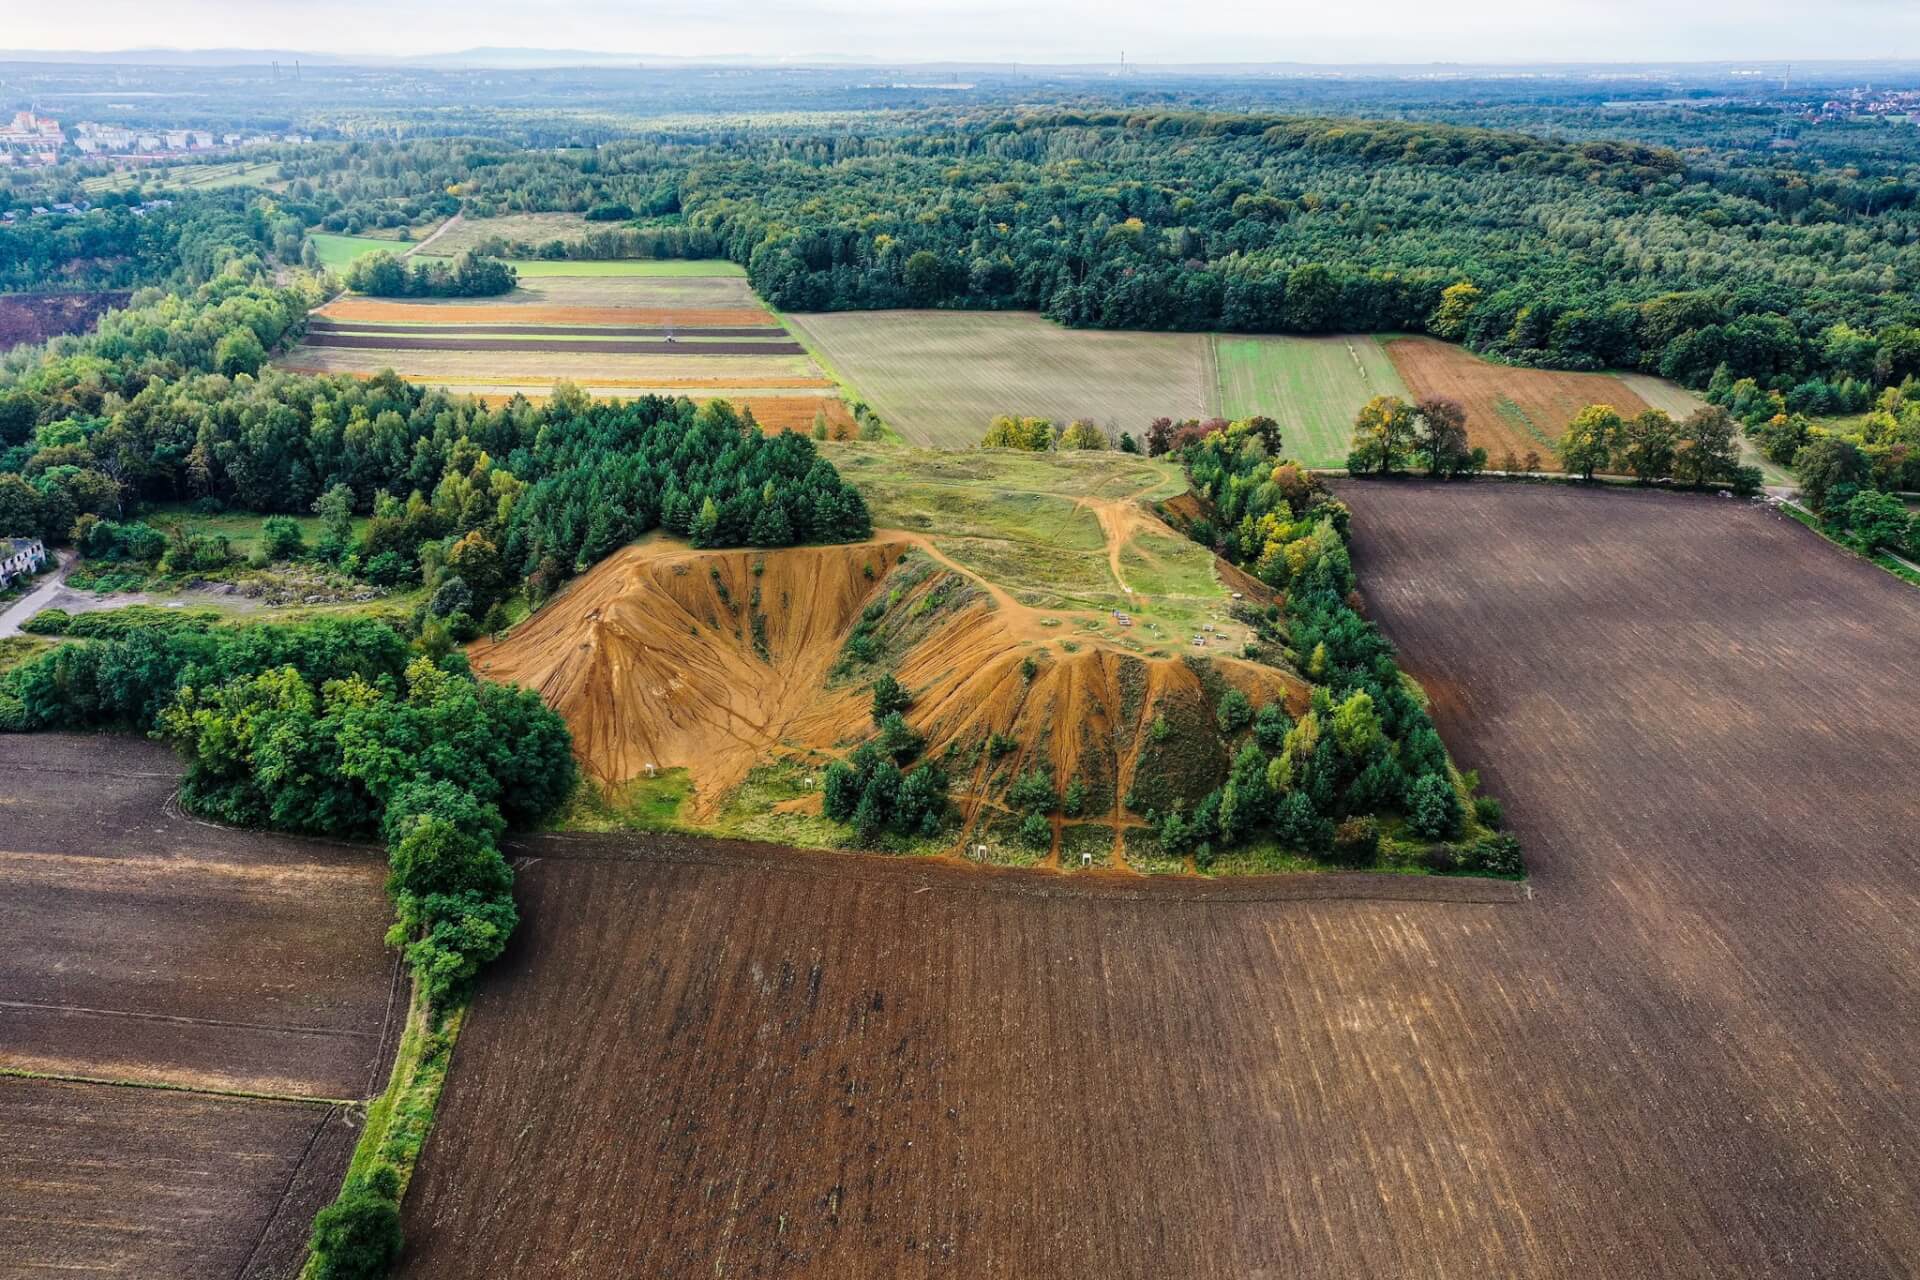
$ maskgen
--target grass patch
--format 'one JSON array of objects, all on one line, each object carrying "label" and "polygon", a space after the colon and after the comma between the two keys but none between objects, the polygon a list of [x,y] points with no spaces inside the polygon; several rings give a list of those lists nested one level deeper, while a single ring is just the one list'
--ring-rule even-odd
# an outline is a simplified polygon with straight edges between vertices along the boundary
[{"label": "grass patch", "polygon": [[1342,467],[1350,446],[1353,420],[1359,409],[1375,395],[1411,397],[1380,341],[1366,334],[1319,337],[1219,335],[1214,339],[1221,415],[1235,420],[1261,414],[1280,422],[1288,455],[1312,467]]},{"label": "grass patch", "polygon": [[357,259],[373,252],[402,253],[411,245],[394,240],[326,233],[310,232],[307,239],[313,245],[322,267],[341,274]]},{"label": "grass patch", "polygon": [[640,777],[608,788],[584,779],[554,824],[560,830],[603,832],[627,830],[664,831],[688,829],[679,822],[681,811],[694,792],[690,772],[685,768],[666,769],[653,778]]}]

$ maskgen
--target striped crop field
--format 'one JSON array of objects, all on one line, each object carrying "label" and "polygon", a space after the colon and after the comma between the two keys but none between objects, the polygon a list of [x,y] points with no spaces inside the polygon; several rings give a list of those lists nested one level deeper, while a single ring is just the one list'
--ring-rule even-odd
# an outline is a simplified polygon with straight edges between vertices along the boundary
[{"label": "striped crop field", "polygon": [[[648,394],[731,399],[751,409],[765,428],[809,430],[822,418],[835,436],[852,435],[853,416],[839,398],[837,385],[761,302],[731,263],[729,273],[615,271],[534,275],[505,297],[392,301],[352,296],[337,299],[311,316],[304,340],[278,363],[299,372],[369,376],[390,369],[410,381],[497,400],[518,394],[541,399],[564,379],[602,398],[630,398]],[[652,263],[560,264],[555,266],[659,266]],[[676,266],[704,269],[714,264],[687,263]]]}]

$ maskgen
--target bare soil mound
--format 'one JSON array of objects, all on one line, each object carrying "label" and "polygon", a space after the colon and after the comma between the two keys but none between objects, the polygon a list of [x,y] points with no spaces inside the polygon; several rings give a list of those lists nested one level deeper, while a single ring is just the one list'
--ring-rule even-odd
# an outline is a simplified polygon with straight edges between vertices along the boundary
[{"label": "bare soil mound", "polygon": [[871,542],[846,546],[702,552],[659,538],[635,544],[602,563],[503,641],[482,640],[469,651],[477,671],[538,690],[569,721],[585,770],[602,785],[620,784],[654,769],[687,768],[697,788],[691,818],[708,818],[758,763],[780,755],[813,760],[845,753],[871,734],[870,688],[882,672],[891,672],[914,696],[906,718],[926,739],[926,755],[947,767],[971,830],[1004,818],[992,800],[1024,772],[1047,767],[1060,787],[1077,778],[1088,791],[1083,816],[1119,826],[1127,795],[1160,806],[1197,799],[1224,777],[1228,762],[1214,725],[1216,701],[1232,686],[1259,706],[1276,697],[1304,700],[1304,688],[1275,668],[1233,659],[1145,658],[1061,625],[1061,616],[1030,609],[945,558],[917,535],[883,533]]},{"label": "bare soil mound", "polygon": [[628,547],[603,562],[500,644],[483,640],[470,651],[477,671],[536,689],[568,720],[584,767],[604,784],[640,776],[648,765],[693,769],[707,806],[787,736],[791,724],[814,705],[847,631],[868,596],[908,546],[887,542],[780,550],[700,552],[656,538]]}]

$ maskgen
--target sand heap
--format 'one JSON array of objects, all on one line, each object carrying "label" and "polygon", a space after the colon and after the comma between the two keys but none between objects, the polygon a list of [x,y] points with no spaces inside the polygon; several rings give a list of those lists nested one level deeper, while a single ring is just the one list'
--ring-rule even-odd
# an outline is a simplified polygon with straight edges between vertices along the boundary
[{"label": "sand heap", "polygon": [[[500,643],[480,641],[469,653],[481,674],[534,688],[567,719],[588,775],[610,785],[642,775],[647,766],[689,768],[697,788],[694,817],[709,814],[755,765],[780,752],[843,754],[871,734],[869,687],[882,670],[891,671],[915,696],[907,718],[927,739],[927,756],[961,761],[953,789],[972,819],[980,801],[1018,774],[1046,763],[1060,784],[1077,777],[1090,788],[1099,812],[1116,812],[1142,771],[1173,780],[1177,796],[1155,782],[1159,801],[1198,798],[1225,773],[1226,756],[1211,726],[1214,704],[1225,687],[1239,688],[1258,706],[1277,696],[1303,704],[1304,688],[1273,667],[1220,657],[1202,667],[1174,658],[1149,659],[1038,623],[1036,614],[960,570],[910,534],[860,544],[761,551],[699,552],[659,537],[628,547],[600,564]],[[865,612],[884,649],[880,660],[849,673],[842,665],[849,638]],[[995,756],[978,748],[996,735],[1015,744]],[[1177,734],[1151,732],[1156,717],[1180,728]]]}]

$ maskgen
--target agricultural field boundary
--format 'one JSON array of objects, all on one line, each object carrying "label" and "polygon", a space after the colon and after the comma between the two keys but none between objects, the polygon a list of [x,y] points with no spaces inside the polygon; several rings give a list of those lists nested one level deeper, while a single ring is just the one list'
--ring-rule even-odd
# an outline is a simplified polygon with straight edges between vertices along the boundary
[{"label": "agricultural field boundary", "polygon": [[1199,904],[1238,902],[1383,901],[1501,905],[1529,902],[1536,896],[1528,883],[1485,878],[1321,870],[1271,875],[1237,875],[1215,879],[1148,877],[1126,872],[1075,872],[1071,877],[1027,868],[987,866],[954,856],[906,857],[838,850],[811,850],[760,842],[674,832],[550,833],[507,839],[508,848],[522,859],[594,862],[647,862],[746,869],[866,883],[917,881],[929,889],[1027,897]]}]

